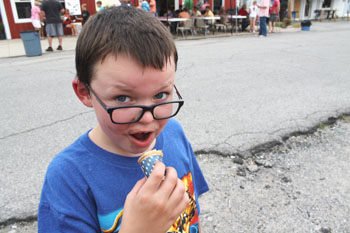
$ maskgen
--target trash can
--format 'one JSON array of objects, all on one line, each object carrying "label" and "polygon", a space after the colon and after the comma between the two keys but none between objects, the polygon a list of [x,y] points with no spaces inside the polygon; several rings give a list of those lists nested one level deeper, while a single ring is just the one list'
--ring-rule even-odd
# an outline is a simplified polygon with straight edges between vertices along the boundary
[{"label": "trash can", "polygon": [[306,31],[310,31],[311,21],[309,20],[303,20],[301,23],[301,30]]},{"label": "trash can", "polygon": [[26,56],[37,56],[42,55],[41,45],[40,40],[40,36],[39,31],[35,31],[24,31],[20,32],[20,35],[22,39],[25,50]]}]

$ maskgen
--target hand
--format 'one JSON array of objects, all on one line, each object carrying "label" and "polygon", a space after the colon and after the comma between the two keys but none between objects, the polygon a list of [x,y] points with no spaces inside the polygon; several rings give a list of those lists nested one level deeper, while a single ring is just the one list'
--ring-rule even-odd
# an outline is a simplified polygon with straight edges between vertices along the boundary
[{"label": "hand", "polygon": [[[158,162],[155,166],[153,171],[148,179],[144,178],[138,181],[126,198],[121,226],[119,233],[137,233],[141,232],[146,233],[163,233],[167,231],[189,204],[189,198],[186,192],[183,182],[177,178],[177,173],[175,169],[171,167],[165,168],[165,164]],[[163,178],[166,171],[166,175],[164,181]]]}]

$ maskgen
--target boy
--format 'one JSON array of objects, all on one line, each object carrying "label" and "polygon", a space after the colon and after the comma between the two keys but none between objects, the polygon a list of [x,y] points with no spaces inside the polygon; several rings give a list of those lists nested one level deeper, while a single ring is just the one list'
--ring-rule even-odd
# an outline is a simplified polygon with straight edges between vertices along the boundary
[{"label": "boy", "polygon": [[102,1],[97,1],[96,4],[96,11],[98,12],[103,10],[104,8],[102,5]]},{"label": "boy", "polygon": [[[174,79],[177,61],[177,52],[172,36],[158,19],[139,9],[121,6],[117,8],[107,9],[95,15],[85,24],[77,42],[76,53],[77,78],[73,79],[73,89],[83,104],[94,109],[98,122],[97,126],[83,135],[70,146],[57,155],[48,167],[43,187],[39,206],[38,223],[39,232],[110,232],[129,233],[200,232],[198,196],[207,191],[208,187],[189,144],[179,123],[170,118],[176,115],[184,102],[174,84]],[[158,162],[149,178],[145,179],[137,160],[142,153],[152,149],[163,150],[163,163]]]}]

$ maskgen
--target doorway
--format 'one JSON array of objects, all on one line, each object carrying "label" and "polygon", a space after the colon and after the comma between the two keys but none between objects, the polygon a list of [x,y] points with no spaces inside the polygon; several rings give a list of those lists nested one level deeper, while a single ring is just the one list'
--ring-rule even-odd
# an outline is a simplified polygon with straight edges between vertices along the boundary
[{"label": "doorway", "polygon": [[223,5],[223,0],[214,0],[214,4],[213,11],[214,14],[219,14],[221,6]]},{"label": "doorway", "polygon": [[165,1],[161,1],[160,9],[159,12],[159,16],[164,16],[164,15],[167,11],[167,9],[171,9],[174,13],[175,9],[175,0],[167,0]]},{"label": "doorway", "polygon": [[309,18],[310,16],[311,4],[311,0],[306,0],[305,4],[304,17],[305,17]]},{"label": "doorway", "polygon": [[4,24],[2,20],[2,16],[0,11],[0,40],[5,40],[6,38],[5,28]]}]

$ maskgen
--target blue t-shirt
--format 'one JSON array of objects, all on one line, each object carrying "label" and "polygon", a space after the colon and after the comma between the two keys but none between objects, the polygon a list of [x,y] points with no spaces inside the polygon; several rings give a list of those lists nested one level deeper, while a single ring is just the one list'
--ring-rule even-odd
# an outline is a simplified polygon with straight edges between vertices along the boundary
[{"label": "blue t-shirt", "polygon": [[[59,232],[82,232],[86,233],[95,232],[118,232],[122,217],[124,203],[127,195],[132,189],[138,180],[142,179],[144,175],[137,161],[139,157],[126,157],[103,150],[91,141],[87,132],[72,144],[57,155],[49,165],[42,190],[38,216],[38,232],[52,233]],[[200,211],[198,201],[198,196],[209,190],[208,186],[200,169],[190,144],[185,136],[181,126],[176,120],[170,119],[158,138],[154,149],[162,150],[164,155],[163,160],[166,166],[175,167],[179,178],[184,182],[191,199],[190,205],[167,232],[177,232],[185,227],[192,232],[198,232],[198,216]]]}]

